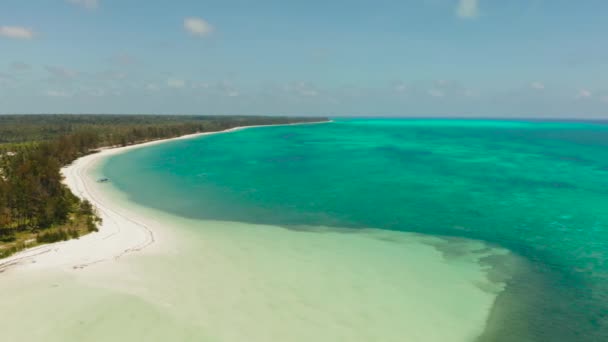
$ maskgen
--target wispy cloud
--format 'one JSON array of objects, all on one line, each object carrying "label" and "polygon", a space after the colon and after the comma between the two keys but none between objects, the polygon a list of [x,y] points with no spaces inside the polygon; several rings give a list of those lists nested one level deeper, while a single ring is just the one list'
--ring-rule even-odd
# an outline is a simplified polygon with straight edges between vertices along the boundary
[{"label": "wispy cloud", "polygon": [[479,97],[480,95],[479,91],[472,89],[465,89],[464,93],[462,94],[466,97]]},{"label": "wispy cloud", "polygon": [[408,91],[409,87],[406,83],[400,81],[398,82],[393,82],[392,87],[392,89],[396,92],[400,93],[404,93]]},{"label": "wispy cloud", "polygon": [[16,85],[14,76],[6,73],[0,72],[0,88],[12,88]]},{"label": "wispy cloud", "polygon": [[456,80],[440,79],[439,80],[435,80],[428,90],[428,94],[434,97],[455,97],[453,96],[462,97],[478,97],[478,92],[472,89],[467,88],[463,84]]},{"label": "wispy cloud", "polygon": [[105,90],[98,88],[93,88],[95,89],[90,89],[87,93],[87,95],[94,97],[102,97],[106,95],[106,94]]},{"label": "wispy cloud", "polygon": [[428,92],[429,95],[433,97],[444,97],[445,95],[446,94],[442,91],[437,89],[430,89]]},{"label": "wispy cloud", "polygon": [[45,68],[50,74],[53,79],[60,80],[67,80],[76,78],[79,74],[77,71],[68,69],[67,68],[52,66],[45,66]]},{"label": "wispy cloud", "polygon": [[11,69],[18,71],[24,71],[32,69],[30,68],[32,67],[28,64],[23,62],[14,62],[10,64]]},{"label": "wispy cloud", "polygon": [[127,66],[137,64],[138,61],[132,56],[130,55],[125,53],[121,53],[113,56],[110,58],[110,62],[117,65],[123,66]]},{"label": "wispy cloud", "polygon": [[196,83],[192,83],[191,86],[194,89],[206,89],[210,88],[210,84],[206,82],[194,82]]},{"label": "wispy cloud", "polygon": [[32,39],[35,35],[34,31],[28,28],[19,26],[0,26],[0,37],[15,39]]},{"label": "wispy cloud", "polygon": [[47,96],[52,97],[62,98],[71,97],[71,94],[65,91],[61,90],[49,90],[45,92],[46,97]]},{"label": "wispy cloud", "polygon": [[0,72],[0,80],[14,80],[14,76],[10,74],[2,72]]},{"label": "wispy cloud", "polygon": [[79,6],[89,9],[94,9],[98,8],[99,4],[99,1],[97,0],[67,0],[67,2]]},{"label": "wispy cloud", "polygon": [[160,90],[160,87],[155,83],[149,83],[145,85],[145,89],[149,90],[150,91],[156,91]]},{"label": "wispy cloud", "polygon": [[223,80],[218,83],[215,87],[219,92],[227,96],[232,97],[237,97],[241,95],[240,91],[232,84],[232,82],[225,80]]},{"label": "wispy cloud", "polygon": [[456,15],[461,18],[469,19],[476,18],[479,14],[479,0],[460,0],[456,9]]},{"label": "wispy cloud", "polygon": [[593,94],[590,90],[586,89],[580,89],[577,94],[576,97],[576,99],[587,99],[592,97],[593,95]]},{"label": "wispy cloud", "polygon": [[210,35],[214,29],[208,22],[201,18],[191,17],[185,18],[183,24],[185,29],[191,34],[195,36],[202,37]]},{"label": "wispy cloud", "polygon": [[111,70],[105,70],[107,71],[100,72],[96,75],[98,79],[104,80],[117,81],[128,79],[127,78],[128,75],[124,72],[117,71]]},{"label": "wispy cloud", "polygon": [[438,79],[434,80],[427,80],[411,81],[407,83],[399,81],[391,83],[391,89],[394,94],[408,96],[412,99],[427,97],[442,98],[448,98],[452,99],[459,98],[468,98],[479,97],[480,95],[479,91],[473,88],[467,87],[457,80],[443,79]]},{"label": "wispy cloud", "polygon": [[171,88],[184,88],[186,84],[186,83],[184,80],[180,79],[168,79],[167,82],[167,86]]},{"label": "wispy cloud", "polygon": [[290,92],[299,96],[308,97],[314,97],[320,94],[319,90],[313,85],[306,82],[296,82],[288,84],[284,87],[287,92]]},{"label": "wispy cloud", "polygon": [[544,83],[536,81],[530,84],[530,87],[537,90],[541,90],[545,89],[545,87]]}]

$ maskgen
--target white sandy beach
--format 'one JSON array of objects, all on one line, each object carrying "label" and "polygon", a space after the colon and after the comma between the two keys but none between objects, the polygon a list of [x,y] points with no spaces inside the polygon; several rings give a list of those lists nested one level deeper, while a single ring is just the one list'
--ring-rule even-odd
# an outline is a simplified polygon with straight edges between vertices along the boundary
[{"label": "white sandy beach", "polygon": [[[190,220],[136,205],[109,184],[95,182],[95,170],[106,157],[158,143],[165,140],[105,150],[79,159],[63,170],[66,183],[75,194],[92,202],[103,219],[100,231],[75,240],[39,247],[0,261],[0,302],[9,316],[0,318],[0,330],[7,341],[285,341],[473,341],[482,331],[493,303],[503,285],[489,281],[490,266],[480,262],[484,257],[508,253],[474,241],[448,242],[440,238],[370,229],[348,234],[321,227],[307,231],[293,231],[278,227],[239,223]],[[449,257],[441,251],[444,244],[458,250],[457,256]]]},{"label": "white sandy beach", "polygon": [[8,258],[0,260],[0,271],[6,272],[18,265],[21,271],[26,268],[45,269],[57,268],[70,269],[81,269],[90,265],[106,261],[114,261],[127,253],[140,252],[153,245],[159,246],[163,239],[156,239],[155,235],[159,234],[159,229],[154,230],[149,227],[149,222],[138,220],[132,212],[124,212],[120,208],[111,204],[112,200],[104,201],[96,183],[91,177],[85,177],[106,158],[132,150],[175,140],[188,139],[213,134],[232,132],[253,127],[264,127],[265,125],[260,126],[238,127],[219,132],[210,132],[190,134],[174,138],[158,140],[122,147],[102,148],[98,152],[80,158],[61,170],[64,177],[64,182],[74,194],[82,199],[86,199],[93,203],[103,221],[99,228],[99,232],[81,237],[80,239],[40,246],[20,252]]}]

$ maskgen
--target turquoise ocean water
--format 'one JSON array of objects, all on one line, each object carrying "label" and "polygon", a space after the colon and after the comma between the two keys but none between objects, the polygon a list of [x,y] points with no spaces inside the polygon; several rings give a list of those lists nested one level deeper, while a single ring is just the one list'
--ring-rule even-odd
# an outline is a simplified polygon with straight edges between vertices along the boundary
[{"label": "turquoise ocean water", "polygon": [[277,225],[296,230],[314,226],[385,229],[478,240],[506,248],[526,260],[526,266],[516,272],[497,301],[481,341],[608,341],[608,124],[599,122],[552,122],[465,120],[338,119],[331,123],[314,125],[262,127],[186,140],[180,140],[136,150],[110,158],[101,171],[134,202],[188,218],[237,221]]}]

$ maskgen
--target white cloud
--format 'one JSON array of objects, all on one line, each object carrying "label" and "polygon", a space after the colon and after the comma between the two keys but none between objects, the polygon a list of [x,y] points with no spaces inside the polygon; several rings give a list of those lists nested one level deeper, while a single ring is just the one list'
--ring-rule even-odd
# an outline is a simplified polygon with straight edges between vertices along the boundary
[{"label": "white cloud", "polygon": [[67,0],[67,2],[76,5],[89,9],[96,9],[99,5],[99,1],[97,0]]},{"label": "white cloud", "polygon": [[201,37],[209,35],[212,33],[214,29],[208,22],[203,19],[194,17],[184,18],[184,28],[192,35]]},{"label": "white cloud", "polygon": [[601,98],[600,100],[603,102],[608,103],[608,95],[602,97]]},{"label": "white cloud", "polygon": [[593,95],[591,91],[587,89],[580,89],[576,97],[576,99],[587,99],[592,97]]},{"label": "white cloud", "polygon": [[0,37],[15,39],[32,39],[35,34],[31,29],[19,26],[0,26]]},{"label": "white cloud", "polygon": [[433,97],[444,97],[445,95],[443,91],[436,89],[430,89],[428,92],[429,95]]},{"label": "white cloud", "polygon": [[46,95],[50,97],[63,97],[61,98],[70,97],[71,95],[71,94],[65,91],[61,90],[48,90],[47,92],[46,90]]},{"label": "white cloud", "polygon": [[456,11],[457,16],[461,18],[469,19],[477,17],[479,13],[478,4],[478,0],[459,0],[459,2]]},{"label": "white cloud", "polygon": [[530,85],[530,87],[537,90],[541,90],[545,89],[545,85],[543,83],[536,81],[537,82],[532,82]]},{"label": "white cloud", "polygon": [[171,88],[182,88],[184,87],[186,83],[184,80],[178,79],[168,79],[167,82],[167,86]]}]

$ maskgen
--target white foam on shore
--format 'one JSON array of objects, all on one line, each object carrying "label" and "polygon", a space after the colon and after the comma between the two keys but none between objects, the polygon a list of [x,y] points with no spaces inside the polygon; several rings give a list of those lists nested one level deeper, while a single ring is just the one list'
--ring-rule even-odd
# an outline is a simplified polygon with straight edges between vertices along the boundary
[{"label": "white foam on shore", "polygon": [[[103,151],[80,159],[64,170],[67,185],[77,194],[90,200],[99,210],[104,221],[100,232],[64,243],[41,247],[37,252],[27,251],[3,262],[22,263],[0,274],[0,301],[3,313],[0,324],[3,340],[13,341],[235,341],[472,341],[481,333],[501,285],[488,280],[489,267],[479,261],[486,256],[505,254],[506,250],[490,248],[477,241],[448,242],[442,238],[370,229],[351,234],[321,227],[296,231],[278,227],[229,222],[190,220],[136,205],[109,184],[95,183],[95,169],[105,158],[133,147]],[[459,243],[460,256],[447,258],[436,245]]]}]

